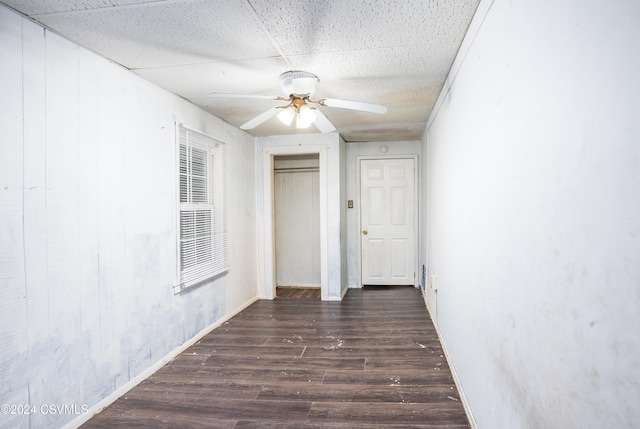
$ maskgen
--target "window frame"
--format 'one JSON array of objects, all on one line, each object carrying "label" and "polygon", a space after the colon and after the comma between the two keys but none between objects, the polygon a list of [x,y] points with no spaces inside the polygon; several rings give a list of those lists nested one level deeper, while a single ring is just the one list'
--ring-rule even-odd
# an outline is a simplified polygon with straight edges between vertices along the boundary
[{"label": "window frame", "polygon": [[[228,235],[226,217],[226,191],[227,173],[225,155],[225,142],[182,124],[176,124],[176,164],[177,186],[176,193],[177,209],[176,224],[177,228],[176,239],[176,282],[173,293],[178,293],[211,280],[228,272],[229,266]],[[202,178],[203,165],[205,172],[205,180],[196,180]],[[198,156],[193,155],[200,152]]]}]

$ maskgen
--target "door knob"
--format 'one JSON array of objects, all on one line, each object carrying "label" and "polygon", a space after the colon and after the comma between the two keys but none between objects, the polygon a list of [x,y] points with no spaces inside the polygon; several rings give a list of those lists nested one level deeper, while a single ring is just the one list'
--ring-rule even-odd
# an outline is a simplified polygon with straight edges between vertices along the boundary
[{"label": "door knob", "polygon": [[361,232],[365,235],[367,235],[368,234],[368,230],[364,230]]}]

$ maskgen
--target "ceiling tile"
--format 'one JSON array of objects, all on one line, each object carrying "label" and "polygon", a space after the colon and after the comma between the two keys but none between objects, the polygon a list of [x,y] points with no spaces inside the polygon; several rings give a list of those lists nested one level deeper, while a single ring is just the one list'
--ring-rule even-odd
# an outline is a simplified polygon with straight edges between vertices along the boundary
[{"label": "ceiling tile", "polygon": [[176,3],[148,3],[134,7],[96,10],[88,12],[46,15],[39,16],[38,20],[69,38],[82,46],[97,52],[131,69],[194,63],[278,56],[278,52],[252,13],[248,13],[246,3],[230,0],[212,2],[202,0]]},{"label": "ceiling tile", "polygon": [[414,0],[363,0],[341,1],[283,0],[275,2],[268,0],[249,0],[273,37],[286,55],[295,55],[322,52],[340,52],[367,49],[384,48],[422,44],[460,43],[465,33],[475,9],[474,2],[462,0],[436,1]]},{"label": "ceiling tile", "polygon": [[386,141],[405,141],[420,140],[424,134],[426,124],[422,123],[410,123],[388,124],[383,124],[346,127],[340,130],[340,133],[346,142],[363,142]]},{"label": "ceiling tile", "polygon": [[318,97],[328,97],[352,99],[366,102],[381,103],[392,92],[414,90],[430,87],[440,88],[448,72],[454,57],[450,48],[444,49],[422,45],[412,47],[402,47],[353,52],[325,53],[295,57],[291,58],[291,62],[298,68],[317,74],[320,79],[317,93]]},{"label": "ceiling tile", "polygon": [[45,14],[58,13],[74,11],[80,11],[103,8],[111,8],[119,6],[157,2],[157,0],[57,0],[53,1],[31,0],[3,0],[3,3],[9,5],[24,14],[29,16]]},{"label": "ceiling tile", "polygon": [[289,67],[281,57],[271,57],[261,59],[224,62],[203,63],[142,69],[135,70],[137,74],[154,83],[186,98],[193,99],[205,98],[210,91],[239,93],[245,94],[282,95],[278,81],[278,76]]}]

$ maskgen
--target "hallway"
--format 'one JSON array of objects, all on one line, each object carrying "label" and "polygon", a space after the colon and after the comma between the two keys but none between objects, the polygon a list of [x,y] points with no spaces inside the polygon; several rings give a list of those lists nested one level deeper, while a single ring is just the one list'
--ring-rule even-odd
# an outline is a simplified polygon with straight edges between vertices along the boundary
[{"label": "hallway", "polygon": [[443,352],[419,291],[412,287],[366,287],[362,289],[350,289],[342,302],[325,302],[309,299],[281,299],[257,302],[209,334],[177,358],[85,424],[83,428],[127,427],[256,429],[283,428],[436,428],[461,429],[469,426]]}]

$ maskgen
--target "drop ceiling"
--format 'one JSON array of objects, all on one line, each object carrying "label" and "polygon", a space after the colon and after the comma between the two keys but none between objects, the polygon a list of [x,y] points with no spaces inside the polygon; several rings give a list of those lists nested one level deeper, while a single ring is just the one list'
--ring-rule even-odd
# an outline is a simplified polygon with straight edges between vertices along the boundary
[{"label": "drop ceiling", "polygon": [[[346,142],[416,140],[421,138],[428,118],[480,0],[118,0],[0,0],[0,1],[76,43],[118,63],[144,78],[190,101],[236,127],[274,106],[275,101],[259,99],[213,98],[206,96],[211,91],[281,96],[278,75],[287,70],[302,70],[314,73],[320,78],[316,97],[335,98],[387,105],[388,111],[382,115],[328,107],[321,108]],[[256,136],[291,134],[301,132],[273,118],[248,132]],[[318,132],[312,127],[302,132]]]}]

